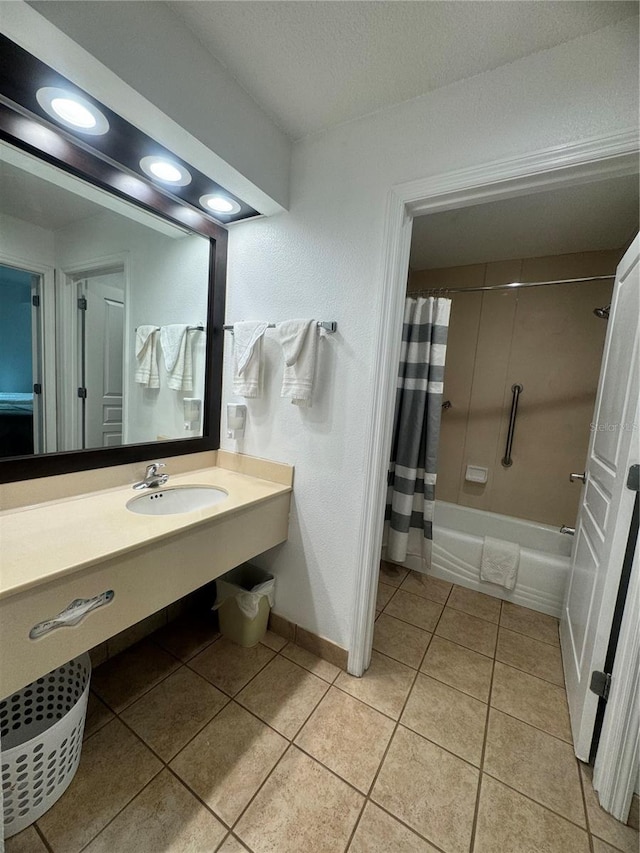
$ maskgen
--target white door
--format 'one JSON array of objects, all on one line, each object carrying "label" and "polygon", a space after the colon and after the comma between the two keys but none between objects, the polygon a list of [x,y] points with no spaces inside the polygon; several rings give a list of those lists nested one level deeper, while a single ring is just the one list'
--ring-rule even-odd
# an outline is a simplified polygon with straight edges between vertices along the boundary
[{"label": "white door", "polygon": [[588,761],[599,697],[589,690],[591,672],[603,670],[625,549],[633,510],[634,493],[625,486],[629,467],[640,461],[640,443],[637,421],[639,393],[640,284],[639,267],[640,237],[636,238],[618,267],[614,288],[586,466],[586,481],[583,488],[574,544],[571,573],[561,623],[561,641],[575,753],[581,760]]},{"label": "white door", "polygon": [[121,272],[89,276],[84,283],[84,294],[87,301],[85,316],[85,439],[84,446],[88,448],[122,445],[123,364],[124,306],[123,277]]}]

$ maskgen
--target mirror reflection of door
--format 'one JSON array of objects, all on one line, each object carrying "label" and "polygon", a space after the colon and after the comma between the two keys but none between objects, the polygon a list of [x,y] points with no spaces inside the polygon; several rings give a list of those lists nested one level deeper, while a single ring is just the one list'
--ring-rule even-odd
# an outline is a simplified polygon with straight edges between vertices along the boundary
[{"label": "mirror reflection of door", "polygon": [[42,433],[40,396],[42,389],[42,377],[40,326],[38,314],[40,307],[40,276],[29,271],[6,265],[0,265],[0,457],[34,454],[42,451]]},{"label": "mirror reflection of door", "polygon": [[123,444],[123,373],[124,319],[124,270],[120,267],[112,270],[98,270],[85,274],[78,283],[78,310],[80,350],[79,374],[81,378],[80,414],[82,421],[81,431],[83,439],[82,446],[88,448],[117,446]]}]

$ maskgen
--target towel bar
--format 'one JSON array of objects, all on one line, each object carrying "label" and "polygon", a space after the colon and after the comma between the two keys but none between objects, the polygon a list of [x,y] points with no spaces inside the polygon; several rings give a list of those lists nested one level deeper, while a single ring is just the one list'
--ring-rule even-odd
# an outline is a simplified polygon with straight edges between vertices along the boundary
[{"label": "towel bar", "polygon": [[[336,333],[338,325],[336,321],[317,321],[317,327],[324,329],[328,333]],[[234,328],[234,324],[225,324],[223,327],[224,330],[233,332]],[[274,323],[269,323],[267,328],[275,328],[276,324]]]}]

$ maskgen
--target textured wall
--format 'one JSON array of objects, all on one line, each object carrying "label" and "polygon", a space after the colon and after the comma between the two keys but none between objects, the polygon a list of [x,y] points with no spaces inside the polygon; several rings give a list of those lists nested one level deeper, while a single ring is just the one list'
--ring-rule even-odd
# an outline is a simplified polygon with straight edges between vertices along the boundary
[{"label": "textured wall", "polygon": [[[609,304],[612,282],[594,282],[581,284],[490,293],[452,294],[452,307],[445,373],[444,394],[453,407],[443,412],[437,494],[442,500],[559,526],[563,524],[574,525],[581,489],[569,482],[567,473],[584,469],[606,328],[606,323],[592,315],[594,307]],[[433,287],[465,287],[521,281],[550,280],[614,273],[622,251],[592,252],[412,272],[408,291]],[[524,386],[519,405],[511,467],[502,466],[512,396],[511,387],[516,382]],[[465,482],[466,465],[478,465],[490,469],[487,484]]]},{"label": "textured wall", "polygon": [[[278,396],[282,359],[274,343],[266,341],[266,396],[249,404],[249,418],[243,451],[296,465],[290,540],[262,559],[277,574],[277,611],[293,621],[346,647],[350,641],[359,526],[361,522],[365,449],[370,428],[376,320],[382,287],[381,251],[386,197],[390,187],[396,183],[631,128],[637,120],[637,36],[633,25],[622,24],[514,63],[299,143],[294,149],[290,212],[266,220],[236,225],[231,229],[228,287],[228,319],[280,319],[303,316],[339,321],[339,334],[322,343],[317,394],[313,408],[305,413]],[[234,400],[227,381],[225,400]]]}]

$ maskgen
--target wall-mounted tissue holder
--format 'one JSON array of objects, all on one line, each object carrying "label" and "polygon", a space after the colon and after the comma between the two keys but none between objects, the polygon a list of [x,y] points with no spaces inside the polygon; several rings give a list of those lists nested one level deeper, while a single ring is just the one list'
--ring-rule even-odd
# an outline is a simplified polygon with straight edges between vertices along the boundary
[{"label": "wall-mounted tissue holder", "polygon": [[246,421],[247,406],[238,404],[227,404],[227,437],[233,439],[243,438]]}]

